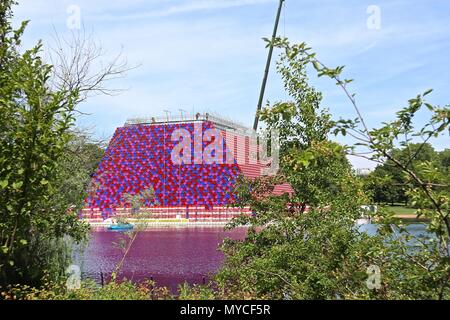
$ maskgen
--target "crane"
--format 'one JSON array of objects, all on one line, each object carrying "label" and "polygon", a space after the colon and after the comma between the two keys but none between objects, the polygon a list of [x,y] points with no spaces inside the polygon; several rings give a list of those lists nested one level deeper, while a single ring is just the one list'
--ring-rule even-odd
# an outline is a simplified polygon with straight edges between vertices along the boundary
[{"label": "crane", "polygon": [[[258,127],[259,117],[258,113],[259,113],[262,107],[263,100],[269,72],[272,58],[273,50],[273,46],[274,45],[270,44],[269,49],[264,75],[261,87],[255,118],[253,127],[254,131],[257,131]],[[272,41],[274,41],[277,35],[278,26],[280,18],[282,8],[285,0],[280,0],[275,23],[272,37]]]}]

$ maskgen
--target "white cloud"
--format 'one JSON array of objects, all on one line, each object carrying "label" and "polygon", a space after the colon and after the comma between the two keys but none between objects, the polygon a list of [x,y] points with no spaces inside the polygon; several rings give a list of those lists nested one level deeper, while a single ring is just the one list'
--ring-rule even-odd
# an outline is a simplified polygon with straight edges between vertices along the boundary
[{"label": "white cloud", "polygon": [[93,22],[133,21],[151,18],[158,18],[203,11],[221,10],[246,6],[259,5],[276,2],[278,0],[186,0],[182,1],[166,0],[155,0],[151,1],[139,0],[98,0],[94,1],[88,0],[23,0],[18,7],[15,8],[16,15],[22,20],[32,16],[41,23],[48,23],[56,18],[60,19],[67,16],[67,8],[72,5],[79,6],[83,15],[83,19]]},{"label": "white cloud", "polygon": [[92,16],[91,19],[99,21],[119,21],[134,20],[168,16],[177,14],[190,13],[201,11],[225,9],[235,7],[264,4],[276,1],[274,0],[194,0],[190,1],[186,1],[180,4],[172,5],[164,8],[137,13],[120,15],[110,14]]}]

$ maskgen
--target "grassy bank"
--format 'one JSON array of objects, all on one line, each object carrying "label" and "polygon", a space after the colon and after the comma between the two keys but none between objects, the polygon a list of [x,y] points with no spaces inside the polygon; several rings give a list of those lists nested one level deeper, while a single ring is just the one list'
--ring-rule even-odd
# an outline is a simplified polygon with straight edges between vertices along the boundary
[{"label": "grassy bank", "polygon": [[387,206],[386,208],[394,212],[396,217],[402,220],[408,221],[411,222],[424,222],[428,221],[428,219],[424,217],[417,217],[415,208],[406,207],[406,206],[395,205],[393,206]]},{"label": "grassy bank", "polygon": [[387,208],[392,211],[397,215],[409,215],[416,216],[416,209],[403,206],[388,206]]}]

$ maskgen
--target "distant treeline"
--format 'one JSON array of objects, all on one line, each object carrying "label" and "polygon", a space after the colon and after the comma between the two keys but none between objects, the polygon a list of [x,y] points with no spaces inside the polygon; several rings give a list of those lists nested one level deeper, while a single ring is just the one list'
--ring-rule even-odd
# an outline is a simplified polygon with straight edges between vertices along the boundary
[{"label": "distant treeline", "polygon": [[[374,171],[364,178],[366,191],[370,193],[374,202],[379,203],[388,203],[393,205],[399,203],[406,205],[414,206],[407,191],[411,186],[412,182],[392,161],[388,160],[386,162],[377,166]],[[440,172],[448,177],[447,181],[450,181],[450,149],[446,149],[442,151],[436,151],[430,143],[418,143],[416,144],[411,144],[407,147],[394,149],[392,153],[396,158],[401,159],[403,163],[408,165],[411,169],[425,165],[431,165]],[[444,188],[449,186],[441,185],[430,185],[430,187],[439,188]]]}]

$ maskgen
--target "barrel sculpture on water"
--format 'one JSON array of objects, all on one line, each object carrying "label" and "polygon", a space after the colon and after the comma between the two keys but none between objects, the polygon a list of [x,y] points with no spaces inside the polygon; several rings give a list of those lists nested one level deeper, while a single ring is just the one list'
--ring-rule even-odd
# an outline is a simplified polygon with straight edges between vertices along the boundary
[{"label": "barrel sculpture on water", "polygon": [[[134,213],[130,197],[152,193],[150,197],[144,197],[137,212],[150,214],[154,218],[180,218],[192,220],[227,220],[243,212],[249,213],[248,208],[234,208],[229,206],[236,201],[233,190],[237,177],[241,174],[250,178],[260,176],[264,165],[257,160],[252,151],[256,146],[245,128],[210,116],[202,117],[198,116],[191,120],[182,119],[175,121],[143,121],[129,123],[117,129],[92,179],[85,207],[81,213],[84,218],[99,221],[115,215]],[[277,192],[292,192],[288,185],[277,186]]]}]

